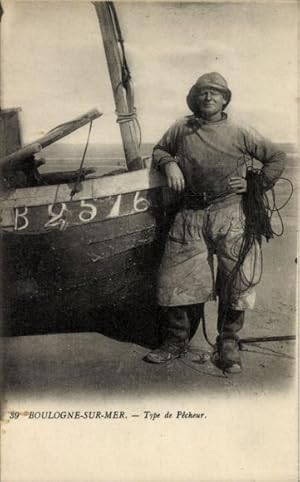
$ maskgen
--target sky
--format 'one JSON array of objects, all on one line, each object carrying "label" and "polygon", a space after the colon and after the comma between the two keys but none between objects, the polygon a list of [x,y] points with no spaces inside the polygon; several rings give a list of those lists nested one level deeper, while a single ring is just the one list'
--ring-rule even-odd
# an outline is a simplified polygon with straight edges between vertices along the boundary
[{"label": "sky", "polygon": [[[178,2],[115,2],[124,38],[127,56],[135,88],[135,102],[144,142],[156,142],[174,120],[189,113],[185,100],[188,90],[202,73],[216,70],[225,76],[232,91],[232,101],[227,109],[229,116],[253,126],[266,136],[277,142],[296,142],[297,135],[297,1],[272,1],[259,2]],[[1,74],[2,108],[21,107],[23,143],[31,142],[55,126],[78,116],[93,108],[98,108],[104,115],[94,122],[91,139],[95,143],[119,143],[121,138],[115,115],[115,109],[98,21],[94,7],[90,1],[28,1],[2,0],[4,11],[1,26]],[[87,126],[77,132],[65,138],[63,142],[78,143],[86,142]]]}]

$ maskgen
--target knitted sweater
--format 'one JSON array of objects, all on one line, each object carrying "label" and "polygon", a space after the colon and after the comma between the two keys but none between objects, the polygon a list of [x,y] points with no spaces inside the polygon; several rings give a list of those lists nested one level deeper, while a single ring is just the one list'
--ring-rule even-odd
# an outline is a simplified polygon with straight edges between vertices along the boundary
[{"label": "knitted sweater", "polygon": [[276,146],[253,129],[240,126],[228,120],[227,115],[223,113],[221,121],[209,122],[191,115],[178,120],[169,128],[155,147],[153,151],[153,165],[159,169],[165,164],[175,160],[179,165],[184,175],[188,188],[198,194],[205,192],[213,194],[220,194],[227,191],[229,179],[233,176],[245,176],[247,167],[256,159],[262,163],[262,171],[265,175],[269,184],[273,185],[283,172],[286,156],[282,151],[278,150]]}]

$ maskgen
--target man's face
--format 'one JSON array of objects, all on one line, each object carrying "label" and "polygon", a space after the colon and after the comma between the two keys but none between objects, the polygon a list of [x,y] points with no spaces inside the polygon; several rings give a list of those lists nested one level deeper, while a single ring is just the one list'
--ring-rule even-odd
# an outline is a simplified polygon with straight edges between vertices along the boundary
[{"label": "man's face", "polygon": [[211,120],[217,120],[221,118],[221,114],[226,103],[226,100],[221,92],[212,88],[200,89],[197,99],[198,110],[201,116],[206,119]]}]

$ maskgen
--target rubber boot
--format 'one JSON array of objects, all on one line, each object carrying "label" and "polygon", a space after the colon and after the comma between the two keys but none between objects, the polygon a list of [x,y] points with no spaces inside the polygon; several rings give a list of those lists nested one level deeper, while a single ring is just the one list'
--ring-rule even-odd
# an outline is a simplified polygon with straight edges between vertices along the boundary
[{"label": "rubber boot", "polygon": [[243,328],[245,315],[245,311],[236,310],[229,308],[227,308],[220,304],[218,312],[218,323],[217,327],[219,335],[219,338],[226,339],[233,339],[238,340],[238,332]]},{"label": "rubber boot", "polygon": [[222,306],[219,307],[218,326],[218,330],[219,334],[216,341],[215,349],[213,355],[213,360],[216,365],[224,371],[231,373],[240,373],[242,369],[242,366],[238,341],[238,332],[243,328],[245,314],[244,311],[234,310],[230,308],[226,309]]},{"label": "rubber boot", "polygon": [[189,319],[187,307],[185,306],[176,306],[167,308],[166,313],[166,320],[167,318],[165,339],[161,346],[149,353],[143,360],[152,363],[164,363],[178,358],[186,353],[191,331],[191,324]]}]

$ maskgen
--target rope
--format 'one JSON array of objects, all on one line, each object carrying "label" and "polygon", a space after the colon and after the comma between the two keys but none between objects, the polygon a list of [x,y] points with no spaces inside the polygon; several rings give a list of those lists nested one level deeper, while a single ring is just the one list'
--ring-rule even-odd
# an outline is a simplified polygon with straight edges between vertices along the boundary
[{"label": "rope", "polygon": [[[221,320],[220,336],[221,338],[229,308],[233,297],[238,297],[245,291],[260,281],[263,272],[262,265],[262,258],[261,245],[263,237],[268,241],[275,236],[282,236],[284,229],[282,218],[279,212],[289,201],[293,193],[293,186],[291,181],[280,177],[276,180],[282,179],[288,181],[291,186],[291,191],[287,199],[282,206],[277,208],[274,188],[261,170],[248,168],[246,177],[247,181],[247,190],[243,197],[243,210],[245,217],[245,226],[243,235],[240,240],[241,244],[237,257],[238,259],[233,269],[222,287],[223,298],[228,302],[221,306],[220,314]],[[249,252],[254,247],[258,241],[259,249],[259,254],[261,261],[261,269],[257,281],[254,283],[256,261],[257,261],[257,251],[255,248],[254,255],[253,270],[251,279],[246,279],[243,269],[243,264]],[[282,226],[281,232],[277,233],[273,230],[271,222],[274,213],[277,213]],[[239,275],[245,287],[236,289],[235,284]],[[273,207],[271,207],[266,191],[270,187],[273,203]]]},{"label": "rope", "polygon": [[134,104],[134,95],[133,86],[131,80],[132,79],[127,60],[125,51],[124,40],[121,29],[118,19],[117,13],[113,2],[107,2],[112,24],[115,32],[115,37],[120,46],[121,54],[120,52],[121,70],[122,82],[121,84],[124,88],[126,92],[126,96],[129,113],[122,113],[116,112],[117,118],[116,122],[120,124],[124,124],[132,121],[134,127],[136,136],[138,139],[138,146],[140,149],[142,142],[142,136],[141,127],[137,118],[136,111]]},{"label": "rope", "polygon": [[116,112],[117,118],[116,122],[120,124],[124,124],[128,122],[133,122],[135,130],[137,131],[138,142],[138,146],[140,149],[142,142],[142,134],[141,127],[136,114],[136,109],[134,108],[133,112],[125,113],[120,113]]},{"label": "rope", "polygon": [[71,121],[67,121],[56,126],[50,130],[48,131],[46,135],[51,133],[55,131],[64,127],[72,127],[77,125],[77,121],[73,121],[75,120]]},{"label": "rope", "polygon": [[126,86],[131,79],[131,74],[128,65],[125,52],[124,41],[124,37],[123,39],[121,28],[118,19],[117,13],[114,5],[113,2],[107,2],[113,26],[114,26],[116,39],[119,44],[120,44],[122,57],[122,80],[124,87]]},{"label": "rope", "polygon": [[[219,332],[221,338],[230,306],[233,297],[239,297],[243,291],[247,290],[255,284],[258,284],[262,276],[263,268],[263,262],[261,246],[263,236],[268,241],[275,236],[281,236],[284,232],[284,226],[280,210],[284,208],[290,200],[293,194],[293,184],[288,178],[278,177],[275,181],[282,180],[288,182],[291,188],[288,197],[281,206],[277,206],[274,186],[275,182],[271,184],[263,171],[253,167],[253,158],[250,167],[243,156],[243,163],[246,168],[247,191],[243,194],[242,203],[244,218],[244,232],[237,242],[240,243],[237,257],[237,261],[233,269],[229,274],[226,281],[221,288],[223,297],[227,302],[219,307],[219,315],[221,319],[221,324]],[[252,275],[250,279],[246,279],[246,275],[243,271],[243,264],[248,254],[251,250],[257,246],[258,241],[258,250],[254,249],[254,257]],[[203,200],[202,198],[190,188],[192,196],[199,200],[208,202],[230,193],[224,191],[218,195],[211,195],[207,193]],[[203,310],[202,326],[203,334],[206,341],[213,349],[217,348],[209,338],[207,333],[205,316]],[[272,226],[272,216],[277,214],[282,228],[279,233],[275,232]],[[261,261],[261,266],[258,279],[254,281],[257,262],[257,256],[259,256]],[[235,283],[239,275],[244,288],[236,289]],[[233,248],[233,258],[236,258],[236,245]],[[271,191],[271,203],[267,194],[267,190]],[[240,158],[237,162],[237,170],[240,166],[239,164]]]},{"label": "rope", "polygon": [[91,120],[89,125],[89,129],[87,138],[86,143],[82,157],[79,169],[78,174],[77,180],[75,182],[70,194],[70,200],[72,200],[72,199],[75,194],[79,192],[79,183],[80,183],[82,179],[82,175],[83,165],[85,160],[86,154],[89,144],[90,137],[93,123],[93,121]]}]

